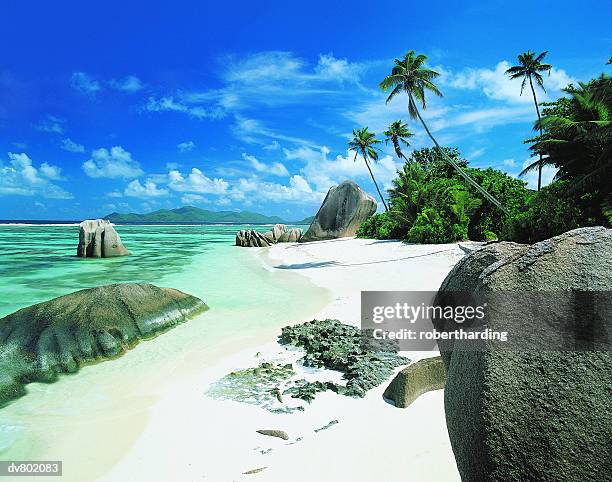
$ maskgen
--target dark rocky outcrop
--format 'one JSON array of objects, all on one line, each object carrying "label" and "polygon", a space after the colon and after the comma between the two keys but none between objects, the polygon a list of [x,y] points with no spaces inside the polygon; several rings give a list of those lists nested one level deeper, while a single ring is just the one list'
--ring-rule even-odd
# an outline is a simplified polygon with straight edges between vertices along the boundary
[{"label": "dark rocky outcrop", "polygon": [[241,230],[236,235],[236,246],[249,247],[262,247],[271,246],[272,244],[286,242],[297,242],[300,238],[303,232],[301,228],[292,228],[288,229],[285,224],[276,224],[271,230],[263,233],[255,230]]},{"label": "dark rocky outcrop", "polygon": [[340,185],[331,187],[326,196],[314,220],[307,231],[299,241],[303,242],[332,239],[355,236],[358,228],[363,221],[376,212],[377,204],[374,198],[361,189],[354,181],[344,181]]},{"label": "dark rocky outcrop", "polygon": [[77,256],[84,257],[102,258],[124,256],[129,255],[129,251],[123,245],[120,238],[113,225],[107,220],[98,219],[96,220],[87,220],[80,223],[79,228],[79,243],[77,249]]},{"label": "dark rocky outcrop", "polygon": [[280,438],[284,440],[289,440],[289,436],[288,435],[285,431],[272,429],[261,429],[256,431],[257,433],[268,436]]},{"label": "dark rocky outcrop", "polygon": [[[592,481],[609,480],[612,469],[612,411],[612,353],[609,345],[597,351],[524,350],[520,351],[493,350],[464,351],[457,340],[444,356],[447,373],[445,407],[448,430],[459,471],[463,481],[513,481],[536,480]],[[530,246],[499,243],[486,246],[465,258],[451,271],[441,287],[443,291],[473,290],[477,292],[535,292],[552,297],[561,290],[568,295],[553,308],[578,319],[591,316],[592,312],[584,310],[576,293],[608,291],[612,288],[612,230],[596,227],[577,229]],[[538,316],[509,318],[522,329],[528,325],[538,327],[542,320]],[[608,315],[601,329],[604,341],[612,332],[612,318]],[[561,335],[554,324],[548,326],[547,337],[554,340]],[[537,313],[541,306],[522,306]],[[551,340],[541,339],[543,346]]]},{"label": "dark rocky outcrop", "polygon": [[399,372],[384,392],[384,397],[394,402],[395,406],[401,408],[406,408],[421,395],[429,391],[443,389],[446,382],[446,369],[440,356],[417,361]]},{"label": "dark rocky outcrop", "polygon": [[[307,352],[302,362],[307,366],[326,368],[343,372],[343,378],[347,380],[346,387],[336,387],[337,392],[349,396],[364,397],[368,390],[383,383],[392,375],[394,368],[410,363],[408,359],[397,354],[391,346],[368,347],[361,332],[357,327],[344,324],[336,320],[314,320],[303,324],[284,327],[279,338],[280,343],[301,347]],[[334,388],[333,384],[323,383],[317,386],[307,385],[302,387],[302,391],[320,391],[325,388]]]},{"label": "dark rocky outcrop", "polygon": [[143,339],[150,338],[209,308],[200,299],[171,288],[160,288],[150,284],[113,284],[79,291],[25,308],[0,319],[0,404],[25,393],[24,385],[32,381],[53,382],[61,373],[74,373],[84,364],[109,359],[120,355]]}]

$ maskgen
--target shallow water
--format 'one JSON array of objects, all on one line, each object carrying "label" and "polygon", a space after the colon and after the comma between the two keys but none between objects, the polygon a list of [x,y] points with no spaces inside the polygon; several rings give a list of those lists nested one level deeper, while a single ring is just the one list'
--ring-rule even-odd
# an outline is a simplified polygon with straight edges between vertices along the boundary
[{"label": "shallow water", "polygon": [[[78,226],[0,226],[0,317],[20,308],[80,289],[114,282],[146,282],[179,289],[199,297],[211,307],[209,311],[147,342],[143,342],[119,359],[85,367],[76,374],[61,377],[55,384],[28,384],[28,394],[0,410],[0,460],[64,460],[64,480],[94,480],[125,455],[131,443],[146,426],[147,411],[155,402],[163,387],[196,374],[224,356],[273,338],[284,324],[304,320],[313,315],[328,301],[328,294],[295,274],[270,272],[264,269],[252,250],[233,246],[235,232],[245,226],[118,226],[117,230],[131,255],[127,257],[95,260],[76,258]],[[193,387],[201,392],[204,397],[204,387]]]}]

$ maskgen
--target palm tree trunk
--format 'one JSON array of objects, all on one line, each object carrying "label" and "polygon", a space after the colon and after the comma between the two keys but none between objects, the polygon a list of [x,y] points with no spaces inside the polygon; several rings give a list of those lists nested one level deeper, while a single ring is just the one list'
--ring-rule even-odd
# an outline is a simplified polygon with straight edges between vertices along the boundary
[{"label": "palm tree trunk", "polygon": [[[366,152],[362,152],[362,155],[369,172],[374,183],[380,198],[385,208],[386,212],[390,211],[386,203],[377,183],[375,179],[372,171],[367,160]],[[356,160],[357,154],[357,153],[356,153],[355,158]]]},{"label": "palm tree trunk", "polygon": [[[540,127],[540,138],[543,134],[541,126],[541,117],[534,87],[533,85],[531,76],[529,76],[529,81],[533,96],[534,102],[539,123]],[[543,158],[542,153],[539,153],[538,177],[538,186],[537,188],[539,192],[541,188],[542,166],[543,168],[542,161]]]},{"label": "palm tree trunk", "polygon": [[458,172],[464,179],[486,198],[490,201],[497,207],[505,213],[509,215],[509,211],[494,197],[490,194],[476,182],[468,176],[468,175],[456,162],[451,159],[441,147],[431,133],[423,119],[414,101],[411,93],[409,93],[409,102],[412,104],[417,115],[426,132],[440,153]]}]

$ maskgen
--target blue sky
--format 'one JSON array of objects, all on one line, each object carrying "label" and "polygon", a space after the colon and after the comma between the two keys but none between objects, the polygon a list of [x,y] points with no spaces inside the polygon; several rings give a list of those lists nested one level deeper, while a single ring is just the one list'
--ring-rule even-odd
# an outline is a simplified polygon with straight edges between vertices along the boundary
[{"label": "blue sky", "polygon": [[[612,3],[601,1],[565,2],[398,2],[391,4],[372,2],[201,2],[32,2],[25,0],[0,7],[3,26],[0,30],[0,219],[78,219],[118,212],[141,212],[190,204],[208,209],[253,210],[291,220],[314,214],[330,185],[352,178],[369,191],[375,191],[362,162],[354,163],[345,146],[354,127],[367,126],[379,134],[394,119],[408,120],[404,98],[387,106],[377,85],[390,69],[392,59],[411,49],[428,54],[430,66],[441,72],[438,84],[446,97],[432,100],[424,116],[442,144],[457,146],[474,167],[493,166],[515,175],[530,156],[522,140],[530,136],[535,111],[529,92],[519,95],[520,82],[507,80],[503,72],[523,50],[550,50],[547,60],[556,67],[545,81],[548,93],[538,92],[540,100],[555,99],[568,81],[587,80],[605,71],[612,44]],[[387,187],[399,163],[386,147],[374,172]],[[410,120],[413,149],[430,145],[419,125]]]}]

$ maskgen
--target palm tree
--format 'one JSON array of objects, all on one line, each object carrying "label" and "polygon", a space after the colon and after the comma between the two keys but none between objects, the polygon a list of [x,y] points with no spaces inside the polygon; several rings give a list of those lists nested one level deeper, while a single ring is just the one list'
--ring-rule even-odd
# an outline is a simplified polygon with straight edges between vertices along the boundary
[{"label": "palm tree", "polygon": [[388,207],[376,181],[368,161],[369,158],[374,161],[378,161],[378,154],[375,145],[383,142],[377,139],[374,133],[368,131],[367,127],[360,129],[353,129],[353,139],[348,144],[349,150],[355,151],[355,156],[354,161],[358,160],[356,155],[361,154],[367,167],[373,181],[386,211],[388,211]]},{"label": "palm tree", "polygon": [[418,55],[412,50],[407,52],[403,59],[395,59],[391,74],[384,78],[379,87],[384,91],[392,89],[386,101],[388,104],[394,96],[402,92],[408,94],[408,112],[413,119],[419,119],[426,132],[440,153],[467,182],[502,211],[508,213],[501,203],[472,179],[468,175],[455,161],[448,156],[431,133],[423,119],[417,107],[417,101],[426,109],[425,89],[442,98],[442,94],[432,80],[440,75],[436,72],[425,67],[426,56],[422,54]]},{"label": "palm tree", "polygon": [[[545,51],[536,56],[535,52],[528,51],[518,56],[519,64],[506,70],[511,79],[523,78],[520,95],[522,94],[528,79],[531,88],[534,102],[538,119],[540,124],[541,118],[535,90],[533,83],[534,78],[537,84],[546,92],[543,85],[543,79],[540,72],[546,72],[550,73],[552,66],[548,64],[542,64],[542,61],[549,51]],[[538,192],[541,188],[542,162],[542,154],[540,151],[539,156],[538,179]],[[542,136],[542,130],[540,126],[540,136]]]},{"label": "palm tree", "polygon": [[384,133],[386,137],[385,142],[387,144],[392,141],[397,158],[407,160],[401,149],[401,144],[403,144],[407,147],[410,145],[407,139],[413,135],[408,128],[407,124],[403,123],[400,119],[391,123],[388,128]]}]

